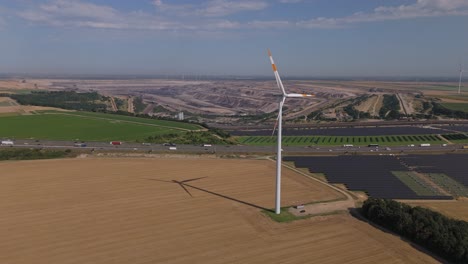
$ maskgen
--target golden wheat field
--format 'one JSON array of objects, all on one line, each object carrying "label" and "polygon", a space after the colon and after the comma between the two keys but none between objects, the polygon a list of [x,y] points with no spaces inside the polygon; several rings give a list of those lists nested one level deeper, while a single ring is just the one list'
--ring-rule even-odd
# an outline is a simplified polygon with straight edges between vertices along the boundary
[{"label": "golden wheat field", "polygon": [[[272,208],[274,203],[275,163],[265,160],[206,159],[200,158],[173,159],[139,158],[78,158],[58,160],[0,162],[0,263],[80,263],[298,263],[436,263],[437,261],[396,236],[379,230],[347,214],[319,216],[290,223],[275,223],[262,213],[260,208]],[[336,199],[340,195],[307,178],[285,169],[283,176],[283,204],[287,204]],[[172,180],[186,183],[181,185]]]},{"label": "golden wheat field", "polygon": [[430,209],[438,212],[448,217],[461,220],[468,221],[468,200],[464,199],[465,200],[433,201],[410,202],[406,202],[413,206],[418,206]]}]

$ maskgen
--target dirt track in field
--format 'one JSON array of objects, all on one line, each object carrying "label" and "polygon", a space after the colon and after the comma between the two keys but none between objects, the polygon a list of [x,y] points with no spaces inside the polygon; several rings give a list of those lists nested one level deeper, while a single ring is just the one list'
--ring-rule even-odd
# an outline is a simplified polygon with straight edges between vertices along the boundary
[{"label": "dirt track in field", "polygon": [[[275,164],[270,161],[261,160],[96,158],[76,159],[35,161],[0,162],[0,259],[0,263],[191,263],[436,263],[435,259],[417,250],[396,236],[383,232],[346,214],[316,217],[287,224],[274,222],[260,212],[259,207],[274,207]],[[335,192],[313,181],[285,168],[283,175],[283,204],[329,200],[339,197]],[[172,180],[186,181],[183,187]]]}]

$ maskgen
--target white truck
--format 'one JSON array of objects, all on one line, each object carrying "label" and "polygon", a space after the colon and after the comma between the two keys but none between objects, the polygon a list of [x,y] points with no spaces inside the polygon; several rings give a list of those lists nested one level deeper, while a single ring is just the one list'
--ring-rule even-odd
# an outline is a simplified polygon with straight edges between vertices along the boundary
[{"label": "white truck", "polygon": [[14,145],[14,142],[10,140],[2,140],[1,143],[1,145],[12,146]]},{"label": "white truck", "polygon": [[419,147],[429,147],[432,145],[428,143],[423,143],[419,145],[421,146]]},{"label": "white truck", "polygon": [[353,145],[351,144],[344,144],[343,147],[353,147]]}]

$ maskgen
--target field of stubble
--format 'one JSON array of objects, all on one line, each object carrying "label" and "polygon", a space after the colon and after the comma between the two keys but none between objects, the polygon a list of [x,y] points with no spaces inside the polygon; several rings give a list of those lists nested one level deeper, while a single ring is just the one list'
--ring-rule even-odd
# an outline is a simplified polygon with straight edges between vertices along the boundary
[{"label": "field of stubble", "polygon": [[[316,217],[291,223],[277,223],[264,216],[260,208],[272,208],[274,200],[275,166],[274,162],[262,160],[177,159],[84,158],[80,159],[4,162],[0,162],[0,263],[192,263],[435,263],[435,259],[417,250],[396,236],[381,231],[346,214]],[[285,168],[283,180],[283,205],[322,200],[330,200],[338,197],[337,193]],[[186,181],[183,187],[172,180]]]}]

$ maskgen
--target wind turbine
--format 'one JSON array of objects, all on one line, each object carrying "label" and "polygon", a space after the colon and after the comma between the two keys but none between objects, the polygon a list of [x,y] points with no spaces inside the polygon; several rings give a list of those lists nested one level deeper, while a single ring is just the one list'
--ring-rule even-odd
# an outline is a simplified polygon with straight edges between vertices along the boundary
[{"label": "wind turbine", "polygon": [[459,81],[458,94],[462,93],[461,92],[461,91],[462,75],[464,71],[463,68],[462,64],[460,62],[459,75]]},{"label": "wind turbine", "polygon": [[[281,99],[279,103],[279,108],[277,122],[278,127],[277,142],[277,149],[276,172],[276,187],[275,210],[275,214],[280,214],[281,189],[281,171],[282,157],[281,153],[282,149],[282,109],[285,102],[286,98],[297,98],[310,97],[315,96],[310,94],[286,93],[285,89],[283,85],[276,66],[273,59],[272,54],[268,48],[268,54],[276,80],[278,87],[282,93]],[[275,126],[276,129],[276,123]]]}]

